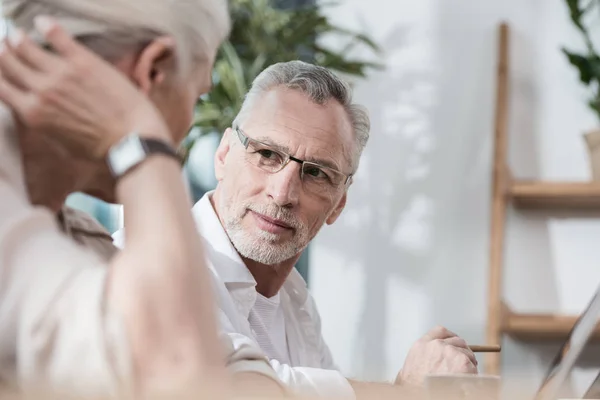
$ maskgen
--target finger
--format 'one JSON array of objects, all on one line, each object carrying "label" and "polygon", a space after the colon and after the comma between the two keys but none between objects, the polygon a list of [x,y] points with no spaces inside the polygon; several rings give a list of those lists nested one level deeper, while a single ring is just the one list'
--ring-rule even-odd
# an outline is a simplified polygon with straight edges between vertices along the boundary
[{"label": "finger", "polygon": [[476,370],[476,366],[478,365],[478,362],[474,353],[470,350],[459,347],[454,347],[453,345],[452,349],[457,352],[459,352],[465,355],[469,360]]},{"label": "finger", "polygon": [[66,31],[52,18],[45,16],[37,16],[34,20],[35,28],[54,49],[60,54],[66,57],[72,57],[85,50],[86,49],[82,46]]},{"label": "finger", "polygon": [[20,30],[18,30],[9,37],[10,44],[15,54],[31,67],[39,71],[47,71],[52,69],[60,60],[57,56],[43,48],[32,40]]},{"label": "finger", "polygon": [[24,114],[27,107],[29,94],[8,82],[4,79],[0,77],[0,100],[16,112],[16,113],[21,119]]},{"label": "finger", "polygon": [[428,340],[441,339],[446,339],[448,338],[457,336],[456,334],[441,326],[437,326],[430,331],[425,335],[424,339]]},{"label": "finger", "polygon": [[458,336],[454,336],[449,338],[443,339],[444,342],[455,347],[463,348],[464,349],[470,350],[468,345],[466,341]]},{"label": "finger", "polygon": [[12,84],[24,89],[29,89],[33,86],[39,83],[39,76],[32,68],[19,60],[7,44],[5,40],[4,42],[0,43],[1,46],[0,51],[0,70],[3,78]]}]

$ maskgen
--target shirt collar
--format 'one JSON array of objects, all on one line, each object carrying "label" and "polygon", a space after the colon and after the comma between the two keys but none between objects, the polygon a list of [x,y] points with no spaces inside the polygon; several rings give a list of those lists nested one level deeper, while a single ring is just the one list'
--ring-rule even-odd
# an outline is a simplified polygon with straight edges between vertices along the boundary
[{"label": "shirt collar", "polygon": [[112,238],[109,232],[95,219],[85,212],[65,205],[64,204],[58,214],[58,219],[60,226],[66,235],[71,236],[78,234],[87,235],[109,240],[112,242]]},{"label": "shirt collar", "polygon": [[[207,253],[207,255],[218,275],[225,284],[246,284],[257,285],[255,280],[232,244],[219,219],[214,209],[210,200],[214,192],[213,190],[205,194],[195,205],[192,209],[192,213],[195,219],[201,235],[208,245],[204,249]],[[293,302],[299,304],[304,304],[308,298],[308,291],[306,281],[294,267],[283,286],[283,290],[287,292]]]}]

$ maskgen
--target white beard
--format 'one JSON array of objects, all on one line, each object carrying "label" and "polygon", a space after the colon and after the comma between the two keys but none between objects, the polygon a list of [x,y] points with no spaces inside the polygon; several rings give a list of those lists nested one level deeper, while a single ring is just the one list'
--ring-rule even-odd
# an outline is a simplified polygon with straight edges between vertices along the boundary
[{"label": "white beard", "polygon": [[233,245],[241,256],[266,265],[272,265],[280,263],[290,259],[300,253],[306,246],[300,238],[294,238],[281,243],[275,243],[278,239],[278,235],[258,229],[251,233],[245,231],[241,224],[226,224],[226,231]]},{"label": "white beard", "polygon": [[[228,215],[224,220],[224,228],[231,242],[241,256],[266,265],[274,265],[290,259],[297,255],[306,248],[310,240],[308,229],[288,211],[272,204],[268,205],[244,204],[237,206],[231,204],[223,204],[223,210],[228,210]],[[280,236],[257,228],[248,230],[243,227],[242,220],[245,215],[251,218],[248,214],[248,209],[270,217],[283,220],[294,229],[294,236],[286,241],[280,242]]]}]

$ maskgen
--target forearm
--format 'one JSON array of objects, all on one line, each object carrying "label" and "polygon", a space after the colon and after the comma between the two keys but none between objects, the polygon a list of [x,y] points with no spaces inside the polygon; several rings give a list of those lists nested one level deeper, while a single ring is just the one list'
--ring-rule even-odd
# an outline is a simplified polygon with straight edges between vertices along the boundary
[{"label": "forearm", "polygon": [[215,375],[219,376],[223,370],[223,360],[217,336],[210,285],[198,234],[190,210],[191,206],[182,181],[180,168],[177,162],[166,157],[153,156],[121,179],[117,187],[117,195],[125,210],[126,238],[128,245],[110,266],[111,270],[108,295],[113,308],[122,314],[129,337],[137,376],[142,386],[168,383],[172,376],[172,383],[186,385],[186,381],[197,382],[200,374],[214,382]]}]

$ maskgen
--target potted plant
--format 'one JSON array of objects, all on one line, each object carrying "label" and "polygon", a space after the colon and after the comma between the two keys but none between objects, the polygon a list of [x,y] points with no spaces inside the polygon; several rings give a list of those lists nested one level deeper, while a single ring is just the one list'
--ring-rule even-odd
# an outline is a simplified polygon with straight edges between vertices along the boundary
[{"label": "potted plant", "polygon": [[[580,81],[585,85],[590,88],[590,96],[587,104],[600,119],[600,57],[596,51],[590,36],[589,30],[584,23],[584,19],[593,10],[600,12],[599,8],[600,4],[599,0],[589,0],[585,1],[577,0],[565,0],[569,9],[571,20],[582,35],[586,46],[586,51],[583,53],[576,53],[563,48],[562,51],[567,57],[570,63],[578,70]],[[592,172],[592,176],[594,180],[600,180],[600,128],[597,128],[584,134],[590,157]]]},{"label": "potted plant", "polygon": [[[232,122],[240,108],[244,97],[255,77],[265,68],[274,63],[298,59],[326,67],[343,74],[360,77],[364,77],[368,69],[382,67],[377,63],[353,58],[349,55],[356,46],[363,45],[377,54],[379,50],[378,46],[364,34],[353,32],[333,25],[323,13],[323,8],[333,4],[315,4],[312,0],[295,2],[308,4],[302,6],[284,7],[279,6],[272,0],[231,0],[230,5],[230,12],[232,20],[232,28],[230,36],[220,49],[215,64],[213,76],[213,90],[198,101],[193,129],[184,144],[184,153],[187,157],[201,135],[217,132],[221,134]],[[333,50],[322,44],[320,40],[323,36],[332,34],[342,35],[348,43],[341,50]]]}]

